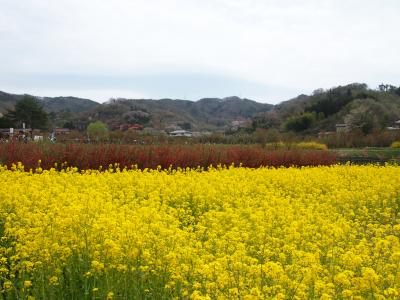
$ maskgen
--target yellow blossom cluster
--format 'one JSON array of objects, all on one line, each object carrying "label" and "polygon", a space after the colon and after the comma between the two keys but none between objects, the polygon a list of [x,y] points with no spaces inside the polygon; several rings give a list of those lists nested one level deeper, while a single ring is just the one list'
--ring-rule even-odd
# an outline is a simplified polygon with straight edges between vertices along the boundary
[{"label": "yellow blossom cluster", "polygon": [[305,168],[222,168],[174,170],[121,170],[114,167],[104,171],[80,171],[76,169],[23,172],[21,166],[15,166],[12,171],[0,166],[0,288],[3,299],[361,299],[400,299],[400,166],[344,166]]}]

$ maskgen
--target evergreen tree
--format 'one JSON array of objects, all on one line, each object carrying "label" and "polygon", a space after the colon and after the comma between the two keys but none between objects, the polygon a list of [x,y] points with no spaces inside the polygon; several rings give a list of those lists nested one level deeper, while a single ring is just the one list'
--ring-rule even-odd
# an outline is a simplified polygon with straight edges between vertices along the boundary
[{"label": "evergreen tree", "polygon": [[26,127],[29,128],[41,129],[45,129],[48,121],[48,116],[36,98],[31,96],[26,95],[21,100],[16,103],[14,110],[9,110],[5,117],[7,119],[8,119],[18,127],[22,127],[22,124],[25,123]]}]

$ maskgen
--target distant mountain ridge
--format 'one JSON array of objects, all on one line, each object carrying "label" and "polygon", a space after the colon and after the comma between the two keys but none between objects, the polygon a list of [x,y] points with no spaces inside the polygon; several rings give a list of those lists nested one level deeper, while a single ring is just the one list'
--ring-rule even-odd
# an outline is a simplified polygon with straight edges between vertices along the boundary
[{"label": "distant mountain ridge", "polygon": [[201,130],[210,129],[210,130],[227,127],[234,120],[240,118],[252,118],[255,114],[268,111],[273,108],[273,105],[261,103],[251,100],[233,96],[221,99],[219,98],[204,98],[197,101],[164,99],[157,100],[147,99],[114,99],[96,108],[83,116],[106,122],[112,128],[116,128],[120,123],[139,124],[159,129],[176,126],[188,129]]},{"label": "distant mountain ridge", "polygon": [[[366,84],[355,83],[336,87],[326,90],[318,89],[311,95],[302,95],[275,105],[261,103],[248,99],[234,96],[223,98],[204,98],[197,101],[165,99],[156,100],[150,99],[111,99],[105,103],[101,104],[91,100],[74,97],[36,97],[49,114],[52,125],[73,127],[84,130],[90,122],[99,120],[107,124],[111,130],[126,126],[135,125],[161,130],[170,129],[184,129],[196,131],[209,130],[224,130],[229,129],[233,121],[250,125],[252,129],[258,128],[294,131],[303,134],[315,134],[322,131],[335,131],[336,124],[344,123],[354,128],[361,128],[365,133],[389,127],[400,119],[400,87],[381,84],[378,89],[369,89]],[[4,113],[25,95],[17,95],[0,92],[0,112]]]},{"label": "distant mountain ridge", "polygon": [[[68,110],[71,112],[76,113],[92,109],[100,104],[92,100],[74,97],[69,96],[67,97],[40,97],[34,96],[41,104],[46,112],[58,112]],[[21,95],[11,94],[0,91],[0,112],[5,113],[8,109],[12,109],[17,102],[22,99],[26,95]]]},{"label": "distant mountain ridge", "polygon": [[[112,99],[102,104],[91,100],[74,97],[35,97],[50,115],[56,126],[62,126],[66,123],[72,124],[77,123],[81,129],[95,119],[107,123],[111,129],[115,129],[124,124],[139,124],[160,129],[173,126],[196,130],[212,130],[225,128],[234,120],[242,118],[252,118],[255,114],[268,111],[273,108],[273,105],[261,103],[248,99],[243,99],[235,96],[223,98],[204,98],[197,101],[165,99],[156,100],[150,99]],[[0,112],[5,113],[8,109],[12,109],[16,102],[25,96],[0,92]]]}]

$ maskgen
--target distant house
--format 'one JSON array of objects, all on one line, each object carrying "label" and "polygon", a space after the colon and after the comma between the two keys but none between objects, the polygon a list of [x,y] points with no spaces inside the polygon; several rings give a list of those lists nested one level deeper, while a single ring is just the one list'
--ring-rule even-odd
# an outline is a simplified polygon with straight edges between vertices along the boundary
[{"label": "distant house", "polygon": [[128,128],[128,130],[142,130],[143,128],[143,126],[139,124],[133,124],[135,125],[130,125]]},{"label": "distant house", "polygon": [[169,133],[169,132],[182,130],[182,128],[176,124],[169,124],[169,125],[165,127],[165,131]]},{"label": "distant house", "polygon": [[193,135],[193,133],[189,131],[183,130],[174,130],[176,131],[169,132],[169,135],[173,137],[192,137]]},{"label": "distant house", "polygon": [[342,124],[337,124],[335,125],[336,129],[336,132],[339,133],[349,132],[351,128],[351,125],[349,124],[344,123]]},{"label": "distant house", "polygon": [[66,135],[70,134],[70,129],[66,128],[55,128],[54,133],[57,135]]},{"label": "distant house", "polygon": [[395,121],[393,125],[389,127],[386,128],[389,130],[400,130],[400,120],[396,120],[398,121]]},{"label": "distant house", "polygon": [[119,130],[122,131],[134,130],[133,131],[139,130],[143,130],[144,127],[142,125],[138,124],[132,124],[134,125],[128,124],[123,124],[119,126]]}]

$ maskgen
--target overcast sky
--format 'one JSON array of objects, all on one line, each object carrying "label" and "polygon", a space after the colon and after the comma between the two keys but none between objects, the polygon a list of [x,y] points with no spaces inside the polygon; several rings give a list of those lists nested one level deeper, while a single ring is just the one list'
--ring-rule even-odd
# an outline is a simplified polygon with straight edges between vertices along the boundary
[{"label": "overcast sky", "polygon": [[102,102],[112,97],[145,98],[176,98],[194,100],[205,97],[223,97],[235,95],[269,103],[276,103],[319,88],[326,88],[356,82],[366,83],[373,88],[382,82],[400,86],[400,0],[394,0],[56,0],[0,0],[0,90],[16,93],[28,93],[41,96],[71,95],[89,98]]}]

